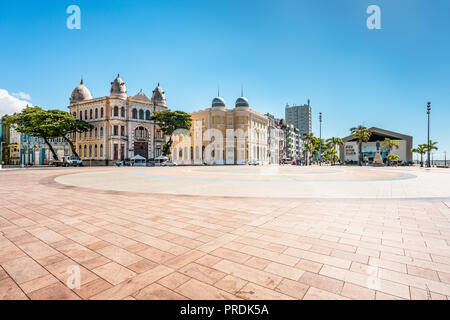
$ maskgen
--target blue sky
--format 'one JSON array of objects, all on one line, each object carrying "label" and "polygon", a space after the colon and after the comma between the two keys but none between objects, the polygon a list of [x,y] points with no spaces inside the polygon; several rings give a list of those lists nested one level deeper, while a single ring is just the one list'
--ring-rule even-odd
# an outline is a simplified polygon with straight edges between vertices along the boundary
[{"label": "blue sky", "polygon": [[[0,15],[0,38],[2,42],[0,53],[0,89],[18,99],[29,98],[19,93],[30,95],[32,104],[66,110],[71,92],[82,76],[94,97],[108,95],[110,83],[119,72],[126,83],[130,96],[142,89],[149,95],[159,81],[165,90],[169,107],[190,112],[210,105],[218,86],[229,107],[233,106],[242,86],[252,108],[263,113],[269,112],[283,118],[285,103],[305,103],[310,98],[313,109],[313,131],[318,135],[318,113],[323,112],[323,136],[346,136],[350,127],[362,124],[414,135],[414,144],[426,142],[426,101],[432,101],[431,139],[439,141],[438,159],[444,150],[450,152],[450,39],[450,2],[446,0],[421,1],[417,0],[331,0],[297,1],[291,0],[269,1],[264,0],[152,1],[115,0],[77,1],[2,1]],[[66,7],[76,3],[81,9],[81,30],[69,30],[66,26]],[[382,30],[368,30],[366,26],[368,5],[380,5]]]}]

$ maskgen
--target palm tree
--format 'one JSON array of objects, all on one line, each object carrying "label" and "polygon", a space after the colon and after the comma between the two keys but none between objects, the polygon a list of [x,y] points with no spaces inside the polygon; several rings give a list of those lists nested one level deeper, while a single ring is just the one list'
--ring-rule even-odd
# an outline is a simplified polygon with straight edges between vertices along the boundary
[{"label": "palm tree", "polygon": [[[382,143],[383,146],[387,146],[388,148],[388,155],[390,155],[391,150],[395,148],[396,149],[400,148],[399,147],[398,142],[397,140],[392,140],[389,138],[385,138],[385,139]],[[392,158],[387,158],[388,162],[389,166],[391,161],[390,159]]]},{"label": "palm tree", "polygon": [[[439,143],[436,141],[429,140],[429,144],[425,145],[426,148],[424,149],[428,152],[432,152],[434,150],[438,150],[438,147],[436,145]],[[430,160],[429,158],[428,160]]]},{"label": "palm tree", "polygon": [[[337,147],[343,147],[344,143],[342,139],[338,137],[333,137],[326,140],[329,145],[337,152]],[[336,153],[333,153],[333,165],[335,164],[336,158]]]},{"label": "palm tree", "polygon": [[305,160],[305,164],[308,165],[308,152],[313,150],[311,143],[313,141],[314,135],[311,133],[302,133],[302,138],[304,142],[304,148],[305,152],[304,156]]},{"label": "palm tree", "polygon": [[357,140],[358,141],[359,151],[359,166],[362,166],[363,157],[362,150],[362,143],[367,143],[371,137],[372,133],[367,127],[360,125],[358,127],[354,127],[350,129],[350,131]]},{"label": "palm tree", "polygon": [[312,159],[315,159],[317,163],[318,160],[318,157],[320,149],[321,142],[322,142],[320,138],[316,137],[313,136],[311,143],[312,149],[311,147],[312,155]]},{"label": "palm tree", "polygon": [[423,167],[423,156],[426,152],[427,145],[423,144],[421,144],[417,148],[413,148],[412,147],[411,152],[415,153],[420,154],[420,158],[421,158],[420,162],[420,166]]}]

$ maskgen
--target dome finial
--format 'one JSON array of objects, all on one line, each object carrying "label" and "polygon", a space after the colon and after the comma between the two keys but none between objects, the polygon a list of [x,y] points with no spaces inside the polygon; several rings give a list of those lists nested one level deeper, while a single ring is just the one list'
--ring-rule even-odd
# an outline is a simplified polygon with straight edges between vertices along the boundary
[{"label": "dome finial", "polygon": [[83,77],[82,75],[81,78],[80,85],[83,85],[84,84]]},{"label": "dome finial", "polygon": [[245,96],[243,94],[243,85],[241,85],[241,97]]},{"label": "dome finial", "polygon": [[218,84],[218,95],[216,96],[220,97],[220,87]]}]

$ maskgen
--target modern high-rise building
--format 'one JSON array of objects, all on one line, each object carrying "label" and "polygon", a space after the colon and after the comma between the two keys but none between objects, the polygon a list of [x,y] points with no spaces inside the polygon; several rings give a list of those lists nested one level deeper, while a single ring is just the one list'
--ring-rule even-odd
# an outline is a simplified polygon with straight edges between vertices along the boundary
[{"label": "modern high-rise building", "polygon": [[312,133],[312,110],[309,99],[307,104],[298,106],[292,106],[286,105],[285,111],[285,115],[286,121],[288,125],[292,125],[299,130],[300,134],[307,133],[309,134]]}]

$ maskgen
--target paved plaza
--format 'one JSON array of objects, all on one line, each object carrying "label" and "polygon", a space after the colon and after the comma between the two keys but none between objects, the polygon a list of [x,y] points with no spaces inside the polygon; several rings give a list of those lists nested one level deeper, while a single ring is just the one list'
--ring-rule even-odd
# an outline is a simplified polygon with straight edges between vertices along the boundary
[{"label": "paved plaza", "polygon": [[[348,167],[240,166],[217,167],[125,168],[74,168],[31,170],[0,170],[0,299],[448,299],[450,295],[450,173],[449,169]],[[80,270],[80,287],[72,290],[67,286],[73,270]]]}]

